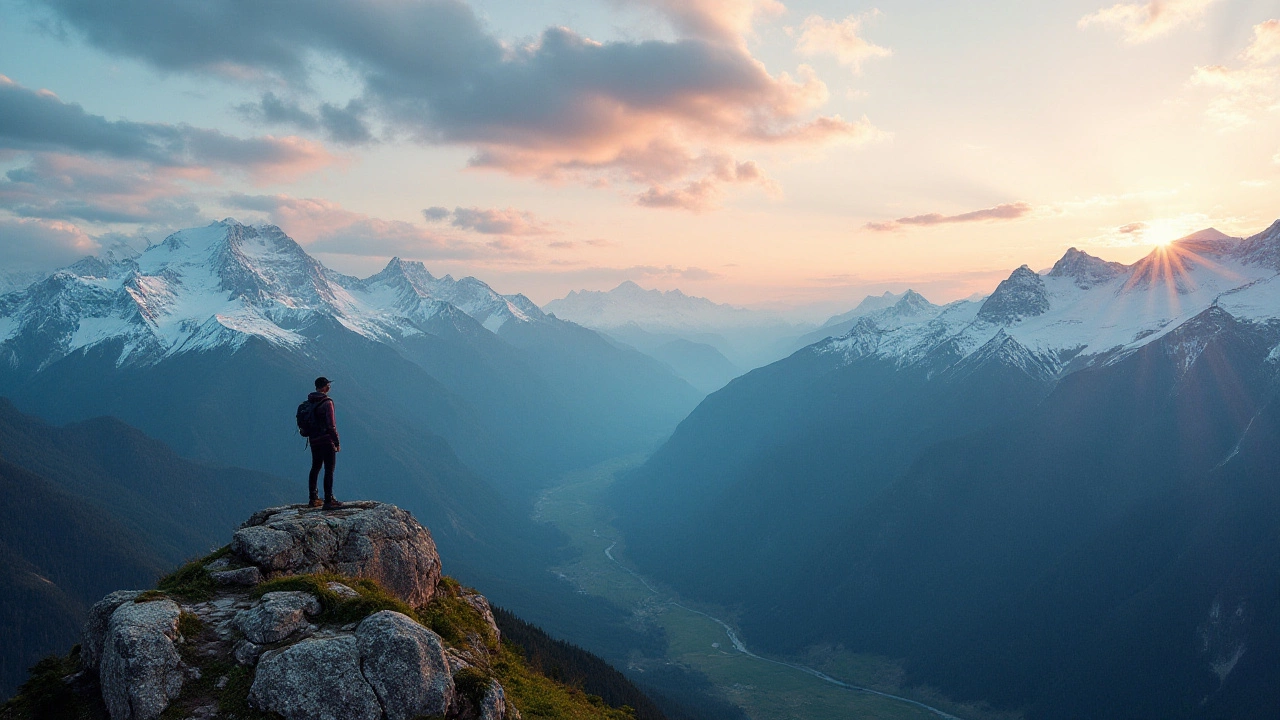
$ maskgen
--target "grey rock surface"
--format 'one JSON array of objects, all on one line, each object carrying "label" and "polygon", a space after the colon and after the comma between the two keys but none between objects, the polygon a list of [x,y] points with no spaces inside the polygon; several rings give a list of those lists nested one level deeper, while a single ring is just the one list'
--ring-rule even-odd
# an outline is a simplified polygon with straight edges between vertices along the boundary
[{"label": "grey rock surface", "polygon": [[383,712],[375,692],[362,675],[356,637],[347,635],[322,639],[314,637],[279,650],[265,652],[259,662],[249,697],[250,703],[257,709],[278,713],[288,720],[380,720]]},{"label": "grey rock surface", "polygon": [[346,576],[372,578],[402,599],[417,607],[431,601],[440,575],[440,560],[431,534],[406,511],[392,505],[373,502],[353,502],[338,510],[326,511],[300,506],[272,508],[255,513],[234,535],[231,549],[239,558],[262,569],[268,577],[332,571]]},{"label": "grey rock surface", "polygon": [[135,599],[142,591],[127,590],[112,592],[96,603],[90,608],[82,636],[81,655],[80,661],[83,668],[97,672],[100,663],[104,640],[112,614],[122,605]]},{"label": "grey rock surface", "polygon": [[353,589],[341,583],[335,582],[330,582],[326,584],[327,589],[344,599],[358,599],[361,595]]},{"label": "grey rock surface", "polygon": [[233,648],[232,655],[237,664],[244,666],[252,666],[256,664],[262,652],[262,647],[248,640],[241,640]]},{"label": "grey rock surface", "polygon": [[254,566],[249,566],[244,568],[211,572],[211,577],[215,583],[222,585],[253,586],[262,582],[262,574],[259,568]]},{"label": "grey rock surface", "polygon": [[249,641],[259,644],[268,644],[277,642],[308,626],[308,617],[320,614],[321,607],[317,598],[309,593],[298,591],[284,591],[265,593],[258,604],[237,614],[235,620],[237,626]]},{"label": "grey rock surface", "polygon": [[507,704],[503,687],[496,681],[492,681],[481,703],[479,710],[479,720],[507,720]]},{"label": "grey rock surface", "polygon": [[454,703],[455,690],[450,668],[441,638],[409,617],[395,611],[381,611],[364,619],[355,630],[364,676],[375,692],[389,720],[409,720],[421,716],[445,715]]},{"label": "grey rock surface", "polygon": [[232,563],[231,563],[230,559],[224,556],[216,559],[204,566],[210,573],[214,572],[226,570],[230,568]]},{"label": "grey rock surface", "polygon": [[182,661],[173,642],[179,637],[177,626],[181,610],[175,602],[166,599],[142,603],[123,603],[113,612],[104,638],[99,675],[103,699],[113,720],[151,720],[158,717],[179,694],[183,684]]},{"label": "grey rock surface", "polygon": [[496,622],[492,609],[488,601],[484,596],[474,592],[464,591],[461,597],[465,602],[479,613],[484,619],[492,633],[493,641],[500,641],[501,634]]}]

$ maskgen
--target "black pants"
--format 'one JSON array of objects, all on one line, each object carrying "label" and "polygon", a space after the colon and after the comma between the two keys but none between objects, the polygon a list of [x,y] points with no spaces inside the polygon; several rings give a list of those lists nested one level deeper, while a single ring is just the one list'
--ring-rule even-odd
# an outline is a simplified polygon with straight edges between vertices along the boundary
[{"label": "black pants", "polygon": [[325,471],[324,478],[325,499],[333,498],[333,490],[334,470],[336,462],[336,450],[331,440],[325,439],[311,441],[312,464],[309,475],[309,498],[317,498],[317,482],[319,471],[323,465]]}]

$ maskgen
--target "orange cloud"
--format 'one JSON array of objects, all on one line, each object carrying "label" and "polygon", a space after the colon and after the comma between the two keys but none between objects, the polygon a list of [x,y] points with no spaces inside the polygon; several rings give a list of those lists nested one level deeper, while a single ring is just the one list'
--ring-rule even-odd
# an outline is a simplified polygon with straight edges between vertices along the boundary
[{"label": "orange cloud", "polygon": [[1124,41],[1131,44],[1142,43],[1168,33],[1177,28],[1200,19],[1217,0],[1150,0],[1144,3],[1120,3],[1107,8],[1102,8],[1080,19],[1078,26],[1082,29],[1097,25],[1120,30]]},{"label": "orange cloud", "polygon": [[[50,8],[104,51],[144,60],[163,70],[225,75],[225,67],[255,68],[288,82],[306,84],[317,53],[350,67],[360,97],[331,104],[333,108],[354,108],[344,116],[344,138],[373,137],[363,120],[377,117],[385,132],[425,143],[473,148],[472,166],[554,181],[569,180],[594,185],[626,184],[685,186],[704,180],[697,158],[747,153],[754,147],[787,143],[815,146],[843,142],[866,142],[882,135],[864,116],[859,122],[819,113],[831,93],[810,67],[772,74],[750,50],[746,39],[757,19],[783,11],[777,0],[617,0],[652,8],[667,18],[677,37],[671,40],[599,42],[564,27],[548,27],[533,41],[517,47],[496,37],[469,5],[460,1],[367,3],[362,0],[285,0],[241,6],[197,7],[181,3],[163,3],[106,13],[88,0],[66,0]],[[322,118],[272,96],[263,96],[263,102],[245,109],[251,116],[319,128]]]},{"label": "orange cloud", "polygon": [[954,215],[945,215],[938,213],[932,213],[900,218],[891,221],[871,222],[864,225],[865,229],[882,232],[900,230],[904,226],[929,226],[960,223],[1000,221],[1019,219],[1032,211],[1032,206],[1024,202],[1016,202]]},{"label": "orange cloud", "polygon": [[[869,15],[851,15],[839,21],[826,19],[812,14],[800,26],[796,52],[806,56],[830,55],[835,57],[839,63],[860,74],[863,61],[892,55],[892,51],[872,43],[861,36],[861,25]],[[870,15],[874,15],[879,11],[874,11]]]}]

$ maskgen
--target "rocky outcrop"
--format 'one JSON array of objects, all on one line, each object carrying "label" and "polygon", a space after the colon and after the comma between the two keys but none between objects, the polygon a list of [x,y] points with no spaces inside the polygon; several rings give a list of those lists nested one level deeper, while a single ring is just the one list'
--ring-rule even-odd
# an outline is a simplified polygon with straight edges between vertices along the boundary
[{"label": "rocky outcrop", "polygon": [[81,656],[81,667],[96,672],[99,668],[104,641],[112,615],[122,605],[130,602],[140,595],[143,591],[125,590],[111,593],[91,607],[82,636]]},{"label": "rocky outcrop", "polygon": [[139,603],[130,602],[122,604],[113,612],[104,638],[99,674],[103,699],[113,720],[151,720],[158,717],[179,694],[183,684],[182,662],[174,643],[179,637],[178,622],[181,611],[178,605],[169,599]]},{"label": "rocky outcrop", "polygon": [[385,710],[387,720],[409,720],[421,716],[445,715],[453,704],[455,691],[454,684],[440,637],[403,614],[391,611],[383,611],[370,616],[361,622],[356,633],[364,676],[373,688]]},{"label": "rocky outcrop", "polygon": [[[451,582],[440,583],[440,561],[430,534],[405,511],[381,503],[353,503],[340,511],[325,513],[301,506],[274,508],[257,513],[235,533],[231,548],[197,566],[213,583],[169,582],[167,593],[124,591],[110,594],[90,609],[81,649],[82,676],[96,679],[111,720],[152,720],[161,716],[204,718],[223,715],[218,699],[204,691],[211,683],[188,684],[209,671],[225,673],[232,662],[253,673],[247,696],[239,689],[238,703],[291,720],[407,720],[430,717],[452,720],[505,720],[518,717],[491,674],[499,635],[492,608],[482,595]],[[345,584],[326,577],[284,582],[288,590],[254,590],[262,580],[322,572],[372,579],[407,603],[415,613],[438,595],[447,613],[462,613],[470,630],[460,636],[450,629],[451,644],[412,616],[393,610],[370,611],[393,603],[383,593],[356,582]],[[212,679],[215,688],[228,687],[229,674]],[[470,694],[461,696],[460,681]]]},{"label": "rocky outcrop", "polygon": [[213,581],[220,585],[236,585],[249,587],[259,584],[263,580],[261,571],[255,565],[231,570],[212,571],[210,575]]},{"label": "rocky outcrop", "polygon": [[339,510],[326,512],[301,506],[272,508],[255,513],[234,535],[231,549],[237,558],[260,569],[268,579],[293,574],[331,572],[353,577],[370,577],[413,606],[425,605],[432,598],[441,573],[440,560],[430,533],[407,512],[392,505],[370,502],[354,502]]},{"label": "rocky outcrop", "polygon": [[264,654],[259,662],[249,698],[251,704],[262,710],[278,713],[288,720],[378,720],[382,717],[382,709],[372,688],[362,675],[356,638],[350,635],[330,638],[315,638]]},{"label": "rocky outcrop", "polygon": [[354,632],[307,639],[280,650],[263,653],[250,694],[250,703],[261,710],[278,713],[288,720],[316,720],[330,717],[405,720],[426,716],[445,716],[455,703],[455,689],[441,638],[406,615],[392,611],[380,611],[363,620]]},{"label": "rocky outcrop", "polygon": [[496,622],[492,609],[487,599],[481,594],[463,590],[461,598],[471,607],[478,612],[485,622],[492,634],[492,638],[495,643],[501,640],[501,634]]},{"label": "rocky outcrop", "polygon": [[248,610],[242,611],[236,616],[236,624],[247,640],[257,644],[269,644],[283,640],[295,632],[308,626],[308,617],[318,615],[321,609],[320,604],[315,596],[304,592],[291,591],[287,592],[270,592],[263,595],[260,603]]}]

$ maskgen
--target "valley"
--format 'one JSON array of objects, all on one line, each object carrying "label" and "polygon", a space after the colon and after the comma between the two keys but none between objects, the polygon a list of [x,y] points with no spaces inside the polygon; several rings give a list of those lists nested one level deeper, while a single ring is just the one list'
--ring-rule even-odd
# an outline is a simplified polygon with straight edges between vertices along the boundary
[{"label": "valley", "polygon": [[634,656],[627,670],[641,682],[647,669],[665,663],[677,663],[705,676],[726,699],[742,708],[751,719],[820,720],[831,718],[994,720],[1012,717],[939,699],[923,688],[900,688],[901,670],[891,659],[832,650],[815,652],[803,658],[772,658],[753,653],[724,618],[733,616],[729,610],[688,602],[629,567],[621,534],[611,525],[611,513],[603,498],[619,474],[642,463],[643,456],[626,456],[568,474],[540,495],[534,510],[534,520],[551,525],[569,536],[577,557],[552,571],[583,594],[598,596],[631,611],[633,623],[660,626],[669,646],[665,658]]}]

